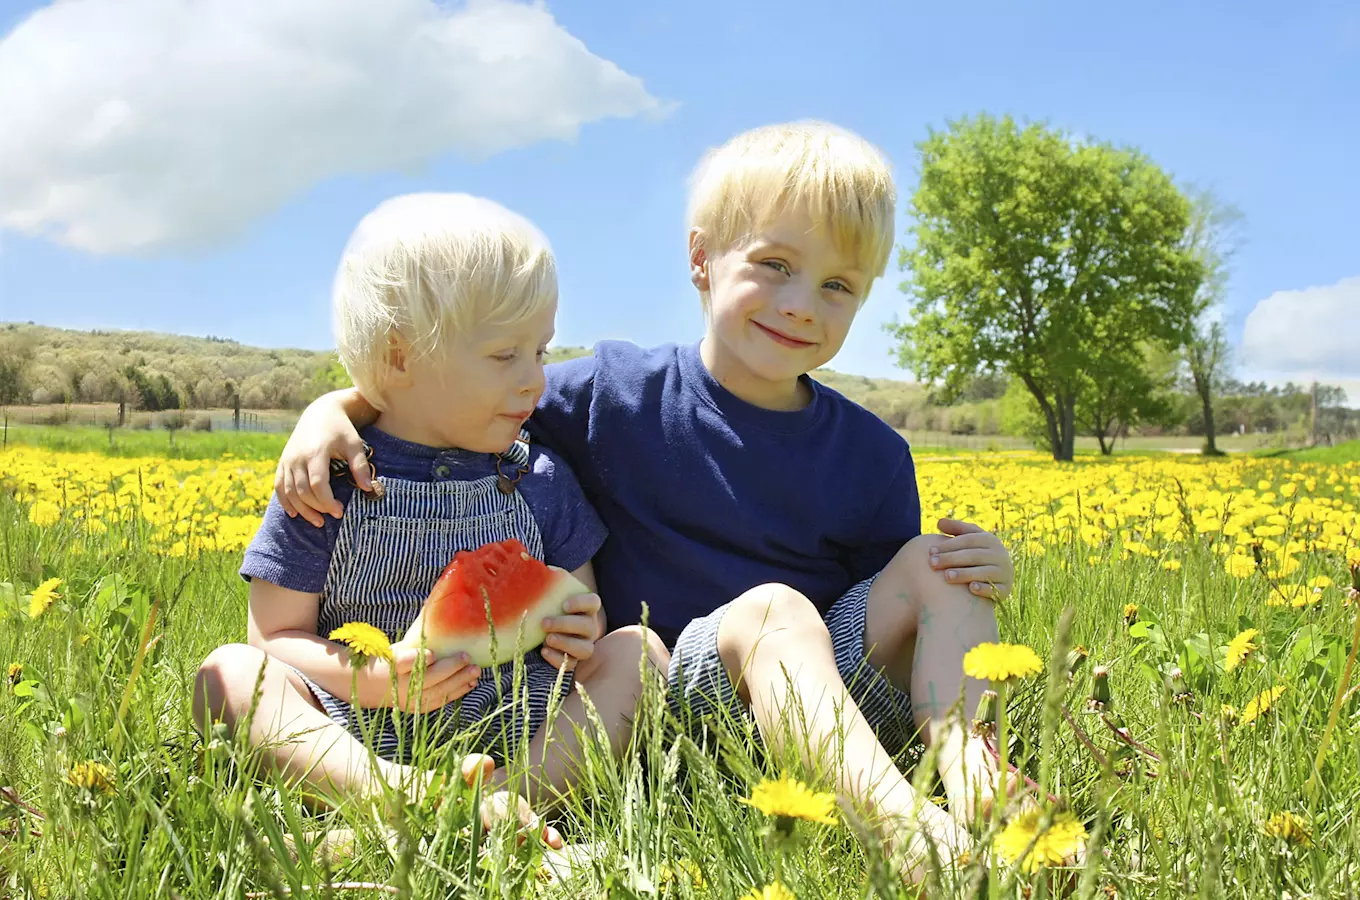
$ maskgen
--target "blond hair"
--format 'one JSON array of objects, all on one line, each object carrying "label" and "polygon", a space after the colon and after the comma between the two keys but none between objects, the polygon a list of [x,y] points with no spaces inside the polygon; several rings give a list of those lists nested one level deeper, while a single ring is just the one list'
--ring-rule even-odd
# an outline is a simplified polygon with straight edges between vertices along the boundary
[{"label": "blond hair", "polygon": [[822,122],[801,122],[759,127],[742,133],[706,155],[692,177],[689,210],[689,227],[702,229],[709,252],[722,252],[754,234],[791,210],[801,210],[827,229],[839,249],[852,257],[872,282],[884,273],[894,241],[896,191],[888,162],[872,144],[851,132]]},{"label": "blond hair", "polygon": [[556,264],[546,238],[524,218],[487,199],[452,193],[417,193],[388,199],[366,215],[357,225],[344,250],[331,293],[338,357],[357,387],[376,408],[384,409],[384,390],[393,338],[405,345],[413,359],[439,352],[448,338],[479,324],[514,324],[536,314],[557,300]]}]

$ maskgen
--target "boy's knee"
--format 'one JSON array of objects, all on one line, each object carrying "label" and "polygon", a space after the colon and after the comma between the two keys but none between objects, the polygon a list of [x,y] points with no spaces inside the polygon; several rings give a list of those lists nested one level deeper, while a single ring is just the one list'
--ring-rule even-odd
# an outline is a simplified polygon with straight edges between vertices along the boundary
[{"label": "boy's knee", "polygon": [[620,628],[607,634],[597,642],[594,655],[577,669],[577,679],[586,679],[604,670],[621,675],[629,671],[638,675],[644,654],[650,666],[664,673],[669,663],[669,653],[662,639],[651,629],[641,625],[632,625]]},{"label": "boy's knee", "polygon": [[219,646],[210,652],[200,665],[194,681],[193,700],[194,720],[204,732],[211,726],[213,720],[226,719],[235,705],[232,695],[234,686],[244,678],[248,678],[252,689],[260,668],[267,660],[265,653],[254,646],[236,643]]},{"label": "boy's knee", "polygon": [[924,577],[933,573],[931,562],[931,550],[944,544],[949,538],[944,534],[921,534],[904,544],[885,567],[879,576],[879,580],[886,580],[890,585],[906,587],[920,582]]},{"label": "boy's knee", "polygon": [[752,588],[732,601],[722,620],[719,632],[720,650],[726,645],[741,652],[748,650],[751,643],[778,635],[798,639],[827,634],[826,624],[820,612],[808,597],[787,585],[772,583]]}]

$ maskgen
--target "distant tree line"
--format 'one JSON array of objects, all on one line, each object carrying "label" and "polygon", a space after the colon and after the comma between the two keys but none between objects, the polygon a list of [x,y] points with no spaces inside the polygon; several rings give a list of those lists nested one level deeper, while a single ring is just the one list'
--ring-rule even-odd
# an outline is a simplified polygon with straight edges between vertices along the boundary
[{"label": "distant tree line", "polygon": [[[35,404],[110,403],[147,412],[218,408],[299,410],[322,393],[352,384],[334,352],[296,349],[262,349],[221,338],[204,338],[134,331],[78,331],[24,323],[0,324],[0,406]],[[570,347],[550,350],[551,359],[568,358],[588,351]]]},{"label": "distant tree line", "polygon": [[201,338],[141,332],[67,330],[31,324],[10,323],[0,326],[0,404],[114,403],[145,411],[239,407],[251,409],[299,409],[320,393],[349,382],[333,353],[294,349],[266,350],[215,337]]}]

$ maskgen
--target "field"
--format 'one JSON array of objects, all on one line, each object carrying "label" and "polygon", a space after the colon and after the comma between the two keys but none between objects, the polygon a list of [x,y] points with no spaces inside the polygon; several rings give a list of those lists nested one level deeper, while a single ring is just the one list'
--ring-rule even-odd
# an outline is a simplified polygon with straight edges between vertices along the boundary
[{"label": "field", "polygon": [[[788,761],[764,759],[742,731],[722,731],[717,753],[673,734],[654,695],[641,712],[634,744],[620,765],[588,753],[583,788],[567,798],[555,822],[573,844],[599,845],[587,865],[545,878],[538,843],[471,829],[468,798],[410,808],[387,829],[372,809],[356,806],[324,814],[307,809],[294,791],[252,777],[252,761],[229,734],[200,739],[189,718],[189,686],[200,659],[217,644],[244,638],[245,588],[235,571],[268,497],[280,435],[187,434],[108,449],[104,432],[62,439],[34,430],[0,451],[0,664],[10,668],[0,704],[0,897],[131,897],[354,896],[737,897],[779,881],[761,897],[848,898],[915,895],[888,876],[878,851],[861,847],[844,817],[833,825],[798,822],[787,837],[744,799],[761,778],[789,772]],[[1320,459],[1235,455],[1216,462],[1178,456],[1084,457],[1065,467],[1024,452],[924,458],[918,466],[925,515],[967,517],[1003,534],[1017,559],[1018,591],[999,608],[1003,640],[1029,645],[1050,665],[1050,673],[1009,683],[1003,721],[1009,758],[1068,814],[1037,843],[1025,840],[1025,819],[978,824],[979,850],[958,869],[933,874],[930,896],[1040,897],[1062,888],[1079,897],[1346,897],[1360,878],[1360,672],[1351,671],[1360,607],[1346,593],[1360,558],[1360,465],[1338,452]],[[285,838],[343,826],[356,830],[356,852],[345,861],[289,852]],[[1040,866],[1039,850],[1058,847],[1063,826],[1070,845],[1085,842],[1084,864]],[[917,784],[933,792],[922,765]]]}]

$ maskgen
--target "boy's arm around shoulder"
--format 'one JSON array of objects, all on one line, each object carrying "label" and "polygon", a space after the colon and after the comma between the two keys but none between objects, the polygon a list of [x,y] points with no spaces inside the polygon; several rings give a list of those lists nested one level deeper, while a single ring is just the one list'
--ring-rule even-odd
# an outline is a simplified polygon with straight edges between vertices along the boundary
[{"label": "boy's arm around shoulder", "polygon": [[347,461],[360,488],[368,491],[371,487],[371,479],[358,428],[373,423],[377,417],[377,410],[354,387],[330,392],[314,400],[304,411],[287,442],[276,469],[274,491],[283,509],[290,517],[300,516],[314,526],[321,527],[324,513],[339,519],[344,507],[331,490],[329,464],[333,458]]}]

